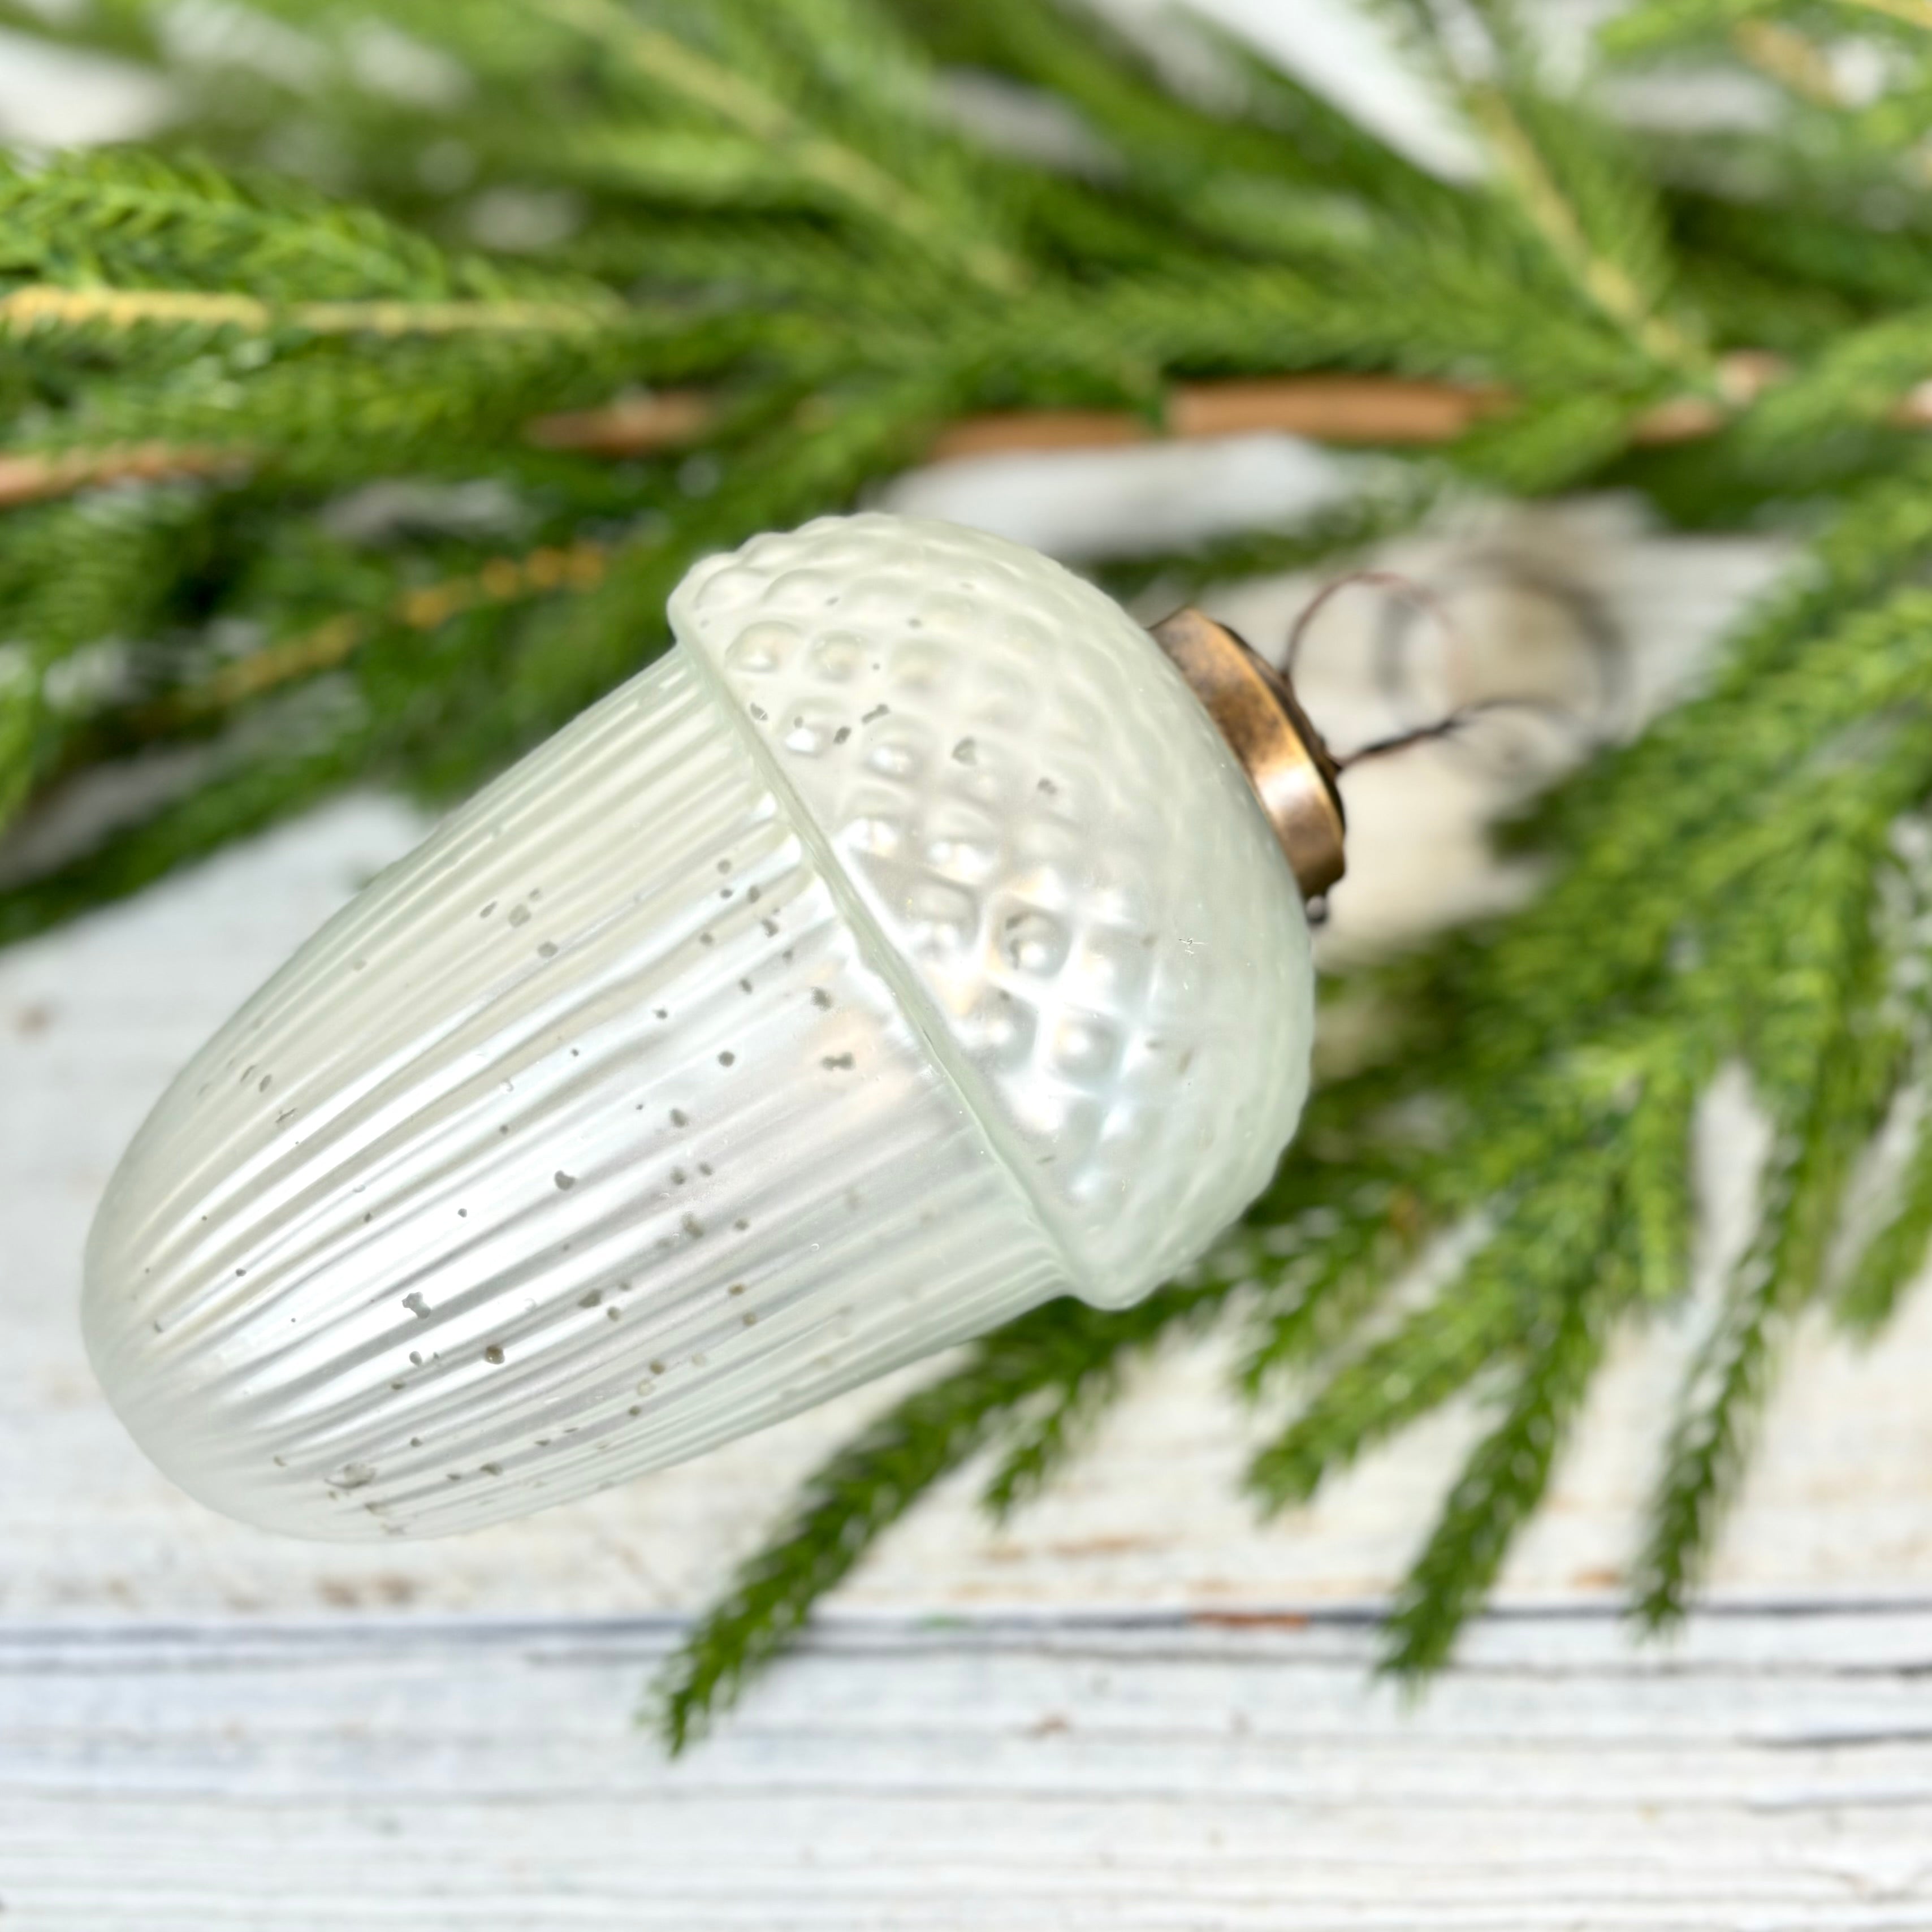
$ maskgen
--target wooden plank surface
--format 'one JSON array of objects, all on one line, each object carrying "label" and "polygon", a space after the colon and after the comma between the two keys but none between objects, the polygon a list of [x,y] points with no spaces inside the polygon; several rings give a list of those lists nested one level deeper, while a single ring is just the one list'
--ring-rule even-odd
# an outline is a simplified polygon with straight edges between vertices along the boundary
[{"label": "wooden plank surface", "polygon": [[1015,1618],[925,1631],[898,1619],[848,1624],[821,1635],[710,1750],[668,1768],[626,1725],[625,1714],[665,1634],[648,1624],[367,1623],[338,1628],[16,1631],[0,1646],[9,1712],[0,1758],[0,1922],[49,1927],[303,1928],[1907,1928],[1932,1921],[1932,1612],[1711,1618],[1673,1663],[1636,1664],[1605,1618],[1575,1616],[1495,1622],[1418,1714],[1367,1678],[1365,1633],[1351,1620],[1240,1628],[1158,1617]]},{"label": "wooden plank surface", "polygon": [[[1235,1484],[1259,1424],[1228,1401],[1213,1342],[1156,1361],[1048,1498],[996,1532],[973,1508],[971,1472],[916,1515],[838,1596],[824,1628],[699,1755],[668,1768],[629,1714],[673,1631],[766,1526],[800,1472],[879,1399],[873,1390],[682,1469],[471,1538],[367,1550],[290,1543],[219,1520],[175,1492],[128,1444],[92,1384],[74,1322],[80,1240],[112,1161],[170,1072],[308,930],[421,829],[394,803],[353,799],[0,964],[0,1932],[9,1926],[1358,1927],[1932,1927],[1932,1296],[1916,1298],[1884,1346],[1862,1354],[1815,1330],[1800,1338],[1750,1488],[1719,1553],[1714,1611],[1673,1648],[1637,1649],[1613,1610],[1664,1409],[1699,1314],[1620,1348],[1552,1492],[1460,1667],[1413,1711],[1371,1678],[1366,1614],[1397,1576],[1473,1418],[1448,1414],[1368,1462],[1306,1511],[1257,1526]],[[1513,886],[1479,866],[1480,767],[1425,764],[1360,817],[1358,920],[1384,934]],[[1653,691],[1694,668],[1699,640],[1768,566],[1762,552],[1657,546],[1580,512],[1565,541],[1619,586]],[[1735,1230],[1756,1129],[1735,1094],[1706,1121],[1715,1244]],[[1256,592],[1241,619],[1262,635],[1306,587]],[[1436,841],[1425,887],[1413,878],[1415,825]]]}]

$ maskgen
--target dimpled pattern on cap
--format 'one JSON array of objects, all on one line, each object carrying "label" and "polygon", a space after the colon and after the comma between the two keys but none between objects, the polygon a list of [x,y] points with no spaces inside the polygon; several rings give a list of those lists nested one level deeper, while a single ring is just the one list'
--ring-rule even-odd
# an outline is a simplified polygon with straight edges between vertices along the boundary
[{"label": "dimpled pattern on cap", "polygon": [[674,632],[716,680],[779,790],[794,803],[844,883],[854,917],[884,942],[878,963],[1062,1248],[1087,1298],[1116,1306],[1134,1300],[1193,1257],[1264,1185],[1304,1104],[1313,1012],[1307,925],[1292,878],[1241,770],[1199,704],[1149,635],[1101,592],[1044,556],[999,538],[943,524],[873,514],[820,520],[698,564],[670,599]]}]

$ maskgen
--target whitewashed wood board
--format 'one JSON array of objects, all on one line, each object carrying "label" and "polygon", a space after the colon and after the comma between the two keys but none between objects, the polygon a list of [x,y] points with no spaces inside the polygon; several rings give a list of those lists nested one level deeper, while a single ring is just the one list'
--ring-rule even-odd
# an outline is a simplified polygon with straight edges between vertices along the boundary
[{"label": "whitewashed wood board", "polygon": [[1670,1661],[1635,1662],[1612,1622],[1592,1615],[1494,1620],[1418,1712],[1368,1678],[1368,1638],[1352,1619],[1222,1628],[1178,1616],[1008,1618],[923,1630],[900,1618],[843,1622],[821,1633],[706,1750],[668,1766],[626,1720],[639,1681],[663,1652],[660,1624],[362,1620],[340,1626],[18,1630],[0,1642],[0,1924],[40,1927],[452,1928],[1901,1928],[1932,1924],[1932,1612],[1744,1616],[1709,1619]]}]

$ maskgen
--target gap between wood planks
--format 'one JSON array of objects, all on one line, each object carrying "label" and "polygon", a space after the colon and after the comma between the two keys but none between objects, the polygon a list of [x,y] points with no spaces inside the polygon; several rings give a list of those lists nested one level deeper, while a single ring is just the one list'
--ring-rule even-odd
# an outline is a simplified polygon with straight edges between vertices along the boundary
[{"label": "gap between wood planks", "polygon": [[[50,1649],[102,1650],[137,1646],[326,1648],[333,1646],[502,1646],[550,1640],[613,1642],[647,1652],[668,1649],[697,1620],[685,1611],[541,1614],[359,1611],[307,1616],[194,1615],[173,1617],[95,1616],[84,1621],[0,1618],[0,1672]],[[802,1636],[799,1654],[862,1654],[883,1650],[1026,1648],[1056,1637],[1117,1639],[1127,1646],[1161,1636],[1337,1635],[1351,1654],[1380,1630],[1388,1605],[1379,1598],[1238,1608],[1001,1608],[946,1612],[847,1610],[817,1616]],[[1932,1677],[1932,1594],[1738,1598],[1702,1602],[1680,1631],[1658,1639],[1631,1630],[1623,1600],[1492,1605],[1471,1623],[1469,1646],[1535,1644],[1537,1634],[1592,1645],[1610,1635],[1615,1647],[1598,1654],[1622,1658],[1634,1670],[1669,1665],[1689,1652],[1706,1663],[1723,1650],[1722,1629],[1804,1624],[1846,1634],[1897,1624],[1924,1641],[1923,1662],[1907,1666],[1913,1675]]]}]

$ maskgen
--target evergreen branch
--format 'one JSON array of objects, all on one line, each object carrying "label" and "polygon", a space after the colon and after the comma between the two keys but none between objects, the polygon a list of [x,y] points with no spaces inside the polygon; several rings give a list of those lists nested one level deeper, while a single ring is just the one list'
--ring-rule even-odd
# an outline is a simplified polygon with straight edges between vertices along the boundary
[{"label": "evergreen branch", "polygon": [[1118,1396],[1122,1384],[1124,1364],[1111,1360],[1100,1366],[1085,1367],[1071,1380],[1042,1391],[1043,1399],[1028,1404],[982,1493],[981,1505],[994,1521],[1001,1521],[1043,1490],[1056,1472],[1073,1456],[1102,1409]]},{"label": "evergreen branch", "polygon": [[1932,1258],[1932,1134],[1928,1134],[1928,1056],[1932,1030],[1932,957],[1926,949],[1928,910],[1932,910],[1932,848],[1926,842],[1922,821],[1908,820],[1895,830],[1893,844],[1898,865],[1882,883],[1883,941],[1894,963],[1887,1019],[1904,1041],[1900,1094],[1880,1136],[1880,1144],[1896,1133],[1906,1138],[1889,1192],[1853,1250],[1837,1294],[1834,1312],[1844,1328],[1868,1341],[1883,1327]]},{"label": "evergreen branch", "polygon": [[1651,1055],[1641,1095],[1628,1115],[1621,1210],[1628,1232],[1632,1294],[1649,1308],[1666,1305],[1684,1293],[1689,1280],[1690,1234],[1695,1220],[1692,1178],[1692,1138],[1695,1106],[1708,1066],[1694,1064],[1695,1055],[1667,1036],[1659,1040]]},{"label": "evergreen branch", "polygon": [[1932,308],[1893,316],[1864,328],[1847,332],[1793,379],[1770,388],[1746,417],[1742,427],[1750,448],[1774,455],[1836,430],[1871,422],[1913,427],[1925,420],[1928,398],[1917,391],[1932,374]]},{"label": "evergreen branch", "polygon": [[[1548,436],[1570,430],[1570,418],[1541,412],[1528,424],[1514,421],[1508,395],[1491,386],[1460,385],[1394,376],[1312,375],[1174,383],[1152,420],[1143,412],[1043,407],[969,414],[938,430],[922,454],[928,462],[999,454],[1103,448],[1156,437],[1185,441],[1272,431],[1343,447],[1428,448],[1452,443],[1489,424],[1489,440],[1468,445],[1466,464],[1489,475],[1523,466],[1498,457],[1501,435]],[[52,498],[102,484],[219,475],[247,460],[246,449],[148,441],[94,447],[80,443],[46,454],[0,454],[0,507]],[[701,391],[668,388],[594,408],[554,412],[532,419],[525,432],[539,446],[617,460],[696,446],[717,428],[718,404]],[[1645,411],[1614,395],[1586,400],[1603,422],[1602,448],[1673,444],[1717,432],[1726,419],[1708,404],[1685,397]],[[1932,426],[1932,398],[1897,410],[1892,419],[1913,428]],[[434,333],[435,316],[406,317]],[[369,319],[374,333],[406,333]],[[1757,366],[1741,354],[1736,367]]]},{"label": "evergreen branch", "polygon": [[[236,706],[254,700],[207,754],[197,782],[49,868],[0,887],[0,946],[15,943],[136,892],[180,866],[207,856],[358,780],[405,776],[427,789],[442,770],[453,784],[476,782],[479,759],[464,756],[474,740],[499,750],[504,679],[518,632],[547,592],[574,589],[580,602],[608,596],[614,572],[597,556],[542,553],[477,577],[424,586],[377,614],[345,614],[290,644],[284,689],[266,675],[258,690],[244,690],[245,673],[226,694]],[[188,708],[147,718],[150,725],[192,724],[198,714]],[[633,631],[629,644],[636,660],[647,658],[662,640]]]},{"label": "evergreen branch", "polygon": [[1613,1244],[1602,1267],[1572,1280],[1557,1306],[1544,1312],[1522,1346],[1522,1365],[1498,1419],[1468,1459],[1423,1550],[1409,1568],[1388,1619],[1383,1658],[1384,1670],[1412,1681],[1431,1674],[1446,1662],[1465,1622],[1492,1588],[1516,1534],[1541,1501],[1554,1461],[1591,1383],[1612,1323],[1628,1299],[1632,1286],[1626,1262],[1615,1250],[1614,1216],[1606,1213],[1600,1233]]},{"label": "evergreen branch", "polygon": [[1850,1163],[1888,1105],[1898,1071],[1895,1044],[1875,1022],[1875,1006],[1887,965],[1873,930],[1870,880],[1892,818],[1927,778],[1929,746],[1922,728],[1906,728],[1878,769],[1832,788],[1807,866],[1808,899],[1776,940],[1778,956],[1754,1033],[1753,1062],[1779,1136],[1763,1182],[1757,1234],[1732,1274],[1717,1322],[1693,1361],[1669,1442],[1634,1595],[1636,1615],[1652,1628],[1670,1624],[1684,1614],[1689,1588],[1736,1480],[1749,1423],[1766,1390],[1784,1321],[1818,1288]]},{"label": "evergreen branch", "polygon": [[1247,532],[1174,551],[1148,551],[1132,558],[1100,564],[1094,572],[1098,582],[1124,602],[1159,591],[1174,603],[1190,601],[1215,584],[1269,574],[1282,574],[1339,562],[1417,526],[1446,494],[1444,479],[1418,467],[1394,484],[1366,488],[1340,506],[1288,528]]},{"label": "evergreen branch", "polygon": [[787,106],[746,76],[713,60],[683,40],[642,22],[611,0],[553,0],[551,10],[624,59],[645,79],[684,96],[739,128],[759,143],[782,152],[800,172],[938,254],[958,255],[968,272],[988,287],[1003,292],[1019,288],[1030,278],[1026,265],[1000,247],[979,240],[958,248],[942,214],[850,146],[814,132]]},{"label": "evergreen branch", "polygon": [[250,298],[276,308],[302,301],[488,302],[526,295],[571,296],[582,303],[609,298],[595,286],[448,252],[368,208],[343,203],[301,185],[251,172],[247,176],[194,159],[168,160],[138,150],[111,149],[60,156],[44,168],[28,169],[0,159],[0,278],[83,289],[100,283],[130,289],[148,286]]},{"label": "evergreen branch", "polygon": [[1670,262],[1654,185],[1618,151],[1612,135],[1576,98],[1552,99],[1540,75],[1540,49],[1508,0],[1473,0],[1471,10],[1486,34],[1490,55],[1484,72],[1475,76],[1430,8],[1411,8],[1410,32],[1431,54],[1497,163],[1504,191],[1575,288],[1652,364],[1721,404],[1724,398],[1711,385],[1708,352],[1698,333],[1666,311]]},{"label": "evergreen branch", "polygon": [[1679,182],[1666,197],[1672,232],[1680,250],[1688,250],[1701,271],[1715,262],[1733,275],[1746,268],[1757,277],[1745,326],[1761,332],[1786,304],[1828,302],[1834,318],[1846,322],[1870,320],[1889,307],[1920,308],[1932,290],[1932,248],[1922,227],[1910,224],[1881,235],[1862,229],[1825,192],[1814,184],[1793,183],[1775,220],[1768,220],[1763,203],[1737,201]]},{"label": "evergreen branch", "polygon": [[1288,1429],[1256,1454],[1249,1466],[1247,1483],[1268,1512],[1307,1502],[1328,1479],[1373,1447],[1461,1392],[1491,1364],[1516,1332],[1521,1314],[1513,1282],[1486,1268],[1473,1282],[1466,1280],[1417,1312],[1334,1375]]},{"label": "evergreen branch", "polygon": [[[824,508],[848,504],[866,478],[902,466],[955,404],[960,382],[956,372],[942,368],[900,380],[882,379],[789,412],[764,434],[751,435],[734,448],[728,480],[661,538],[633,544],[614,558],[602,598],[558,608],[554,630],[539,630],[530,647],[519,652],[501,691],[501,724],[508,735],[497,754],[524,748],[554,729],[638,667],[640,640],[665,637],[665,600],[692,561],[710,550],[732,548],[760,530],[788,526]],[[488,769],[488,752],[478,748],[484,764],[468,782]]]},{"label": "evergreen branch", "polygon": [[1932,0],[1834,0],[1834,3],[1854,10],[1874,14],[1901,22],[1921,31],[1932,32]]},{"label": "evergreen branch", "polygon": [[1822,51],[1808,38],[1771,20],[1749,19],[1740,21],[1732,30],[1732,40],[1744,62],[1804,100],[1816,105],[1836,108],[1844,105],[1842,92],[1830,63]]},{"label": "evergreen branch", "polygon": [[[1070,105],[1110,147],[1110,158],[1180,210],[1198,190],[1216,191],[1230,179],[1332,190],[1339,182],[1385,190],[1398,182],[1417,202],[1435,208],[1459,198],[1286,75],[1254,59],[1225,37],[1216,50],[1267,94],[1268,116],[1190,101],[1164,82],[1153,62],[1108,21],[1090,10],[1035,6],[1024,0],[984,0],[966,10],[942,0],[897,0],[897,11],[910,18],[941,61],[1003,74]],[[1282,139],[1283,121],[1301,138]]]},{"label": "evergreen branch", "polygon": [[[1039,408],[984,412],[962,418],[940,430],[925,454],[930,461],[983,454],[1104,448],[1158,436],[1184,440],[1272,431],[1334,443],[1425,446],[1451,441],[1485,416],[1508,406],[1508,398],[1483,387],[1394,377],[1316,375],[1176,383],[1168,388],[1155,416],[1124,410]],[[712,406],[700,392],[672,392],[623,401],[533,424],[533,434],[545,445],[614,457],[647,452],[699,436],[712,421]]]},{"label": "evergreen branch", "polygon": [[[1732,35],[1738,28],[1793,10],[1790,0],[1641,0],[1603,26],[1599,32],[1602,45],[1611,54],[1625,57],[1688,44],[1693,44]],[[1932,21],[1932,10],[1925,0],[1823,0],[1826,6],[1839,6],[1850,11],[1868,11],[1923,25]]]},{"label": "evergreen branch", "polygon": [[[1828,577],[1774,600],[1758,628],[1740,640],[1719,693],[1670,717],[1615,765],[1584,777],[1551,820],[1573,836],[1614,819],[1617,836],[1594,841],[1552,890],[1514,922],[1505,941],[1487,956],[1480,986],[1466,988],[1493,1019],[1492,1048],[1514,1039],[1532,1050],[1581,997],[1587,1003],[1665,970],[1671,934],[1700,890],[1720,892],[1782,832],[1758,807],[1781,778],[1801,770],[1818,739],[1910,695],[1923,673],[1932,598],[1909,588],[1818,633],[1820,610],[1850,608],[1913,568],[1932,514],[1921,491],[1880,492],[1847,515]],[[1640,881],[1660,874],[1673,853],[1694,861],[1703,874],[1685,901],[1644,892]],[[1551,970],[1577,974],[1560,1001],[1549,998]],[[1598,935],[1593,950],[1579,957],[1573,935],[1586,929]],[[1720,833],[1700,841],[1700,827]]]},{"label": "evergreen branch", "polygon": [[1249,1485],[1269,1510],[1309,1500],[1327,1478],[1372,1446],[1461,1391],[1505,1352],[1513,1352],[1540,1313],[1538,1300],[1589,1264],[1606,1206],[1610,1182],[1602,1163],[1576,1160],[1530,1182],[1454,1282],[1335,1371],[1281,1436],[1257,1453],[1248,1470]]},{"label": "evergreen branch", "polygon": [[44,874],[0,889],[0,946],[34,937],[90,910],[134,895],[176,869],[279,822],[320,800],[366,770],[370,747],[366,732],[350,728],[283,755],[244,757],[201,778],[191,790],[132,825],[112,832],[86,854]]},{"label": "evergreen branch", "polygon": [[1687,375],[1696,376],[1704,366],[1702,352],[1677,326],[1657,312],[1654,302],[1623,261],[1594,245],[1571,201],[1566,196],[1508,95],[1500,88],[1484,86],[1467,90],[1472,114],[1488,137],[1532,224],[1594,303],[1660,364]]},{"label": "evergreen branch", "polygon": [[1855,1334],[1868,1339],[1881,1330],[1895,1311],[1902,1295],[1932,1262],[1932,1136],[1925,1133],[1923,1120],[1900,1184],[1899,1196],[1888,1217],[1864,1245],[1840,1294],[1836,1310],[1840,1321]]},{"label": "evergreen branch", "polygon": [[[1459,466],[1474,484],[1522,494],[1552,494],[1611,461],[1619,452],[1644,440],[1640,432],[1652,422],[1663,424],[1666,441],[1683,439],[1684,416],[1673,400],[1660,400],[1652,385],[1632,389],[1605,384],[1537,398],[1524,407],[1479,423],[1454,451]],[[1688,398],[1700,424],[1708,418],[1708,406],[1700,398]]]},{"label": "evergreen branch", "polygon": [[699,1735],[704,1724],[730,1707],[748,1676],[773,1656],[799,1629],[813,1604],[850,1571],[880,1535],[938,1479],[966,1462],[1023,1406],[1045,1395],[1060,1403],[1098,1378],[1112,1378],[1128,1354],[1149,1348],[1178,1323],[1198,1316],[1231,1285],[1220,1282],[1190,1290],[1166,1292],[1126,1311],[1099,1311],[1072,1300],[1054,1301],[975,1343],[962,1366],[899,1402],[808,1478],[786,1523],[738,1573],[730,1588],[673,1658],[655,1689],[653,1718],[670,1750],[678,1753]]},{"label": "evergreen branch", "polygon": [[[781,430],[698,519],[675,534],[646,535],[614,550],[585,543],[488,560],[474,572],[406,587],[377,608],[338,614],[138,714],[130,722],[136,739],[181,728],[268,698],[300,697],[302,683],[347,667],[373,692],[367,715],[397,716],[400,738],[366,724],[331,737],[326,752],[287,751],[272,719],[244,744],[231,775],[128,827],[48,873],[0,890],[0,946],[144,886],[166,870],[272,823],[269,796],[286,784],[290,811],[368,772],[383,760],[404,757],[419,785],[440,794],[472,785],[645,662],[664,641],[664,601],[696,555],[801,515],[871,470],[881,445],[917,432],[917,400],[937,392],[924,388],[850,399],[842,411]],[[436,727],[426,743],[406,728],[426,722],[423,707],[400,705],[400,693],[448,679],[434,655],[411,654],[412,644],[439,633],[444,654],[461,650],[464,624],[487,623],[500,654],[458,716],[430,708]],[[574,608],[546,630],[542,607],[569,589]],[[530,634],[518,640],[500,626],[531,607]]]},{"label": "evergreen branch", "polygon": [[[1419,1230],[1420,1208],[1413,1193],[1396,1183],[1364,1179],[1352,1194],[1346,1214],[1318,1204],[1287,1227],[1270,1231],[1266,1241],[1268,1258],[1278,1274],[1251,1328],[1238,1381],[1250,1397],[1258,1397],[1282,1372],[1323,1358],[1354,1333],[1384,1296],[1400,1258],[1412,1252]],[[1321,1179],[1330,1186],[1339,1177],[1324,1172]]]},{"label": "evergreen branch", "polygon": [[1780,1322],[1804,1288],[1804,1224],[1792,1206],[1811,1192],[1801,1166],[1784,1164],[1772,1178],[1766,1222],[1748,1258],[1730,1282],[1720,1318],[1693,1362],[1665,1450],[1664,1469],[1652,1503],[1634,1594],[1634,1614],[1648,1628],[1663,1628],[1681,1620],[1688,1607],[1689,1591],[1737,1478],[1744,1446],[1744,1432],[1766,1392]]},{"label": "evergreen branch", "polygon": [[0,296],[0,335],[24,338],[56,328],[132,330],[147,325],[264,333],[280,328],[316,335],[441,336],[467,333],[577,333],[610,326],[614,306],[509,300],[418,302],[383,300],[296,303],[281,310],[246,296],[160,289],[74,289],[29,284]]},{"label": "evergreen branch", "polygon": [[238,364],[219,354],[196,356],[160,382],[136,373],[100,377],[74,410],[50,416],[14,442],[10,454],[44,460],[56,475],[70,464],[101,464],[102,451],[174,444],[190,452],[190,467],[212,469],[219,456],[289,476],[330,482],[430,464],[488,463],[505,440],[520,441],[531,418],[581,402],[586,389],[604,388],[620,368],[643,359],[637,344],[615,334],[598,338],[536,334],[477,337],[458,346],[437,338],[399,338],[370,352],[322,341],[280,346]]},{"label": "evergreen branch", "polygon": [[[1183,440],[1274,430],[1345,446],[1428,446],[1449,440],[1502,402],[1492,392],[1393,379],[1314,376],[1175,386],[1156,424],[1130,412],[1046,409],[987,412],[963,417],[934,434],[922,454],[930,462],[993,454],[1107,448],[1156,435]],[[149,441],[64,448],[49,454],[0,455],[0,507],[55,497],[103,484],[222,474],[248,460],[248,450]],[[540,446],[616,460],[697,445],[716,428],[719,410],[703,392],[672,388],[631,398],[596,409],[556,412],[532,420],[526,433]],[[1631,432],[1641,442],[1646,434],[1641,422]]]},{"label": "evergreen branch", "polygon": [[382,628],[433,632],[463,613],[487,605],[504,605],[568,590],[592,590],[602,582],[608,566],[608,547],[580,540],[567,548],[544,545],[522,556],[499,556],[487,560],[477,570],[412,586],[398,595],[385,611],[365,616],[340,613],[283,642],[267,646],[142,711],[135,722],[143,735],[157,735],[257,700],[281,687],[335,669]]},{"label": "evergreen branch", "polygon": [[0,509],[40,502],[105,486],[150,483],[220,476],[237,469],[240,460],[235,452],[158,442],[70,450],[52,456],[0,454]]},{"label": "evergreen branch", "polygon": [[[168,625],[184,586],[210,551],[218,507],[203,492],[178,488],[111,496],[45,509],[0,522],[0,827],[59,764],[63,748],[92,710],[108,701],[129,681],[136,652]],[[102,677],[90,680],[83,654],[89,654]]]}]

